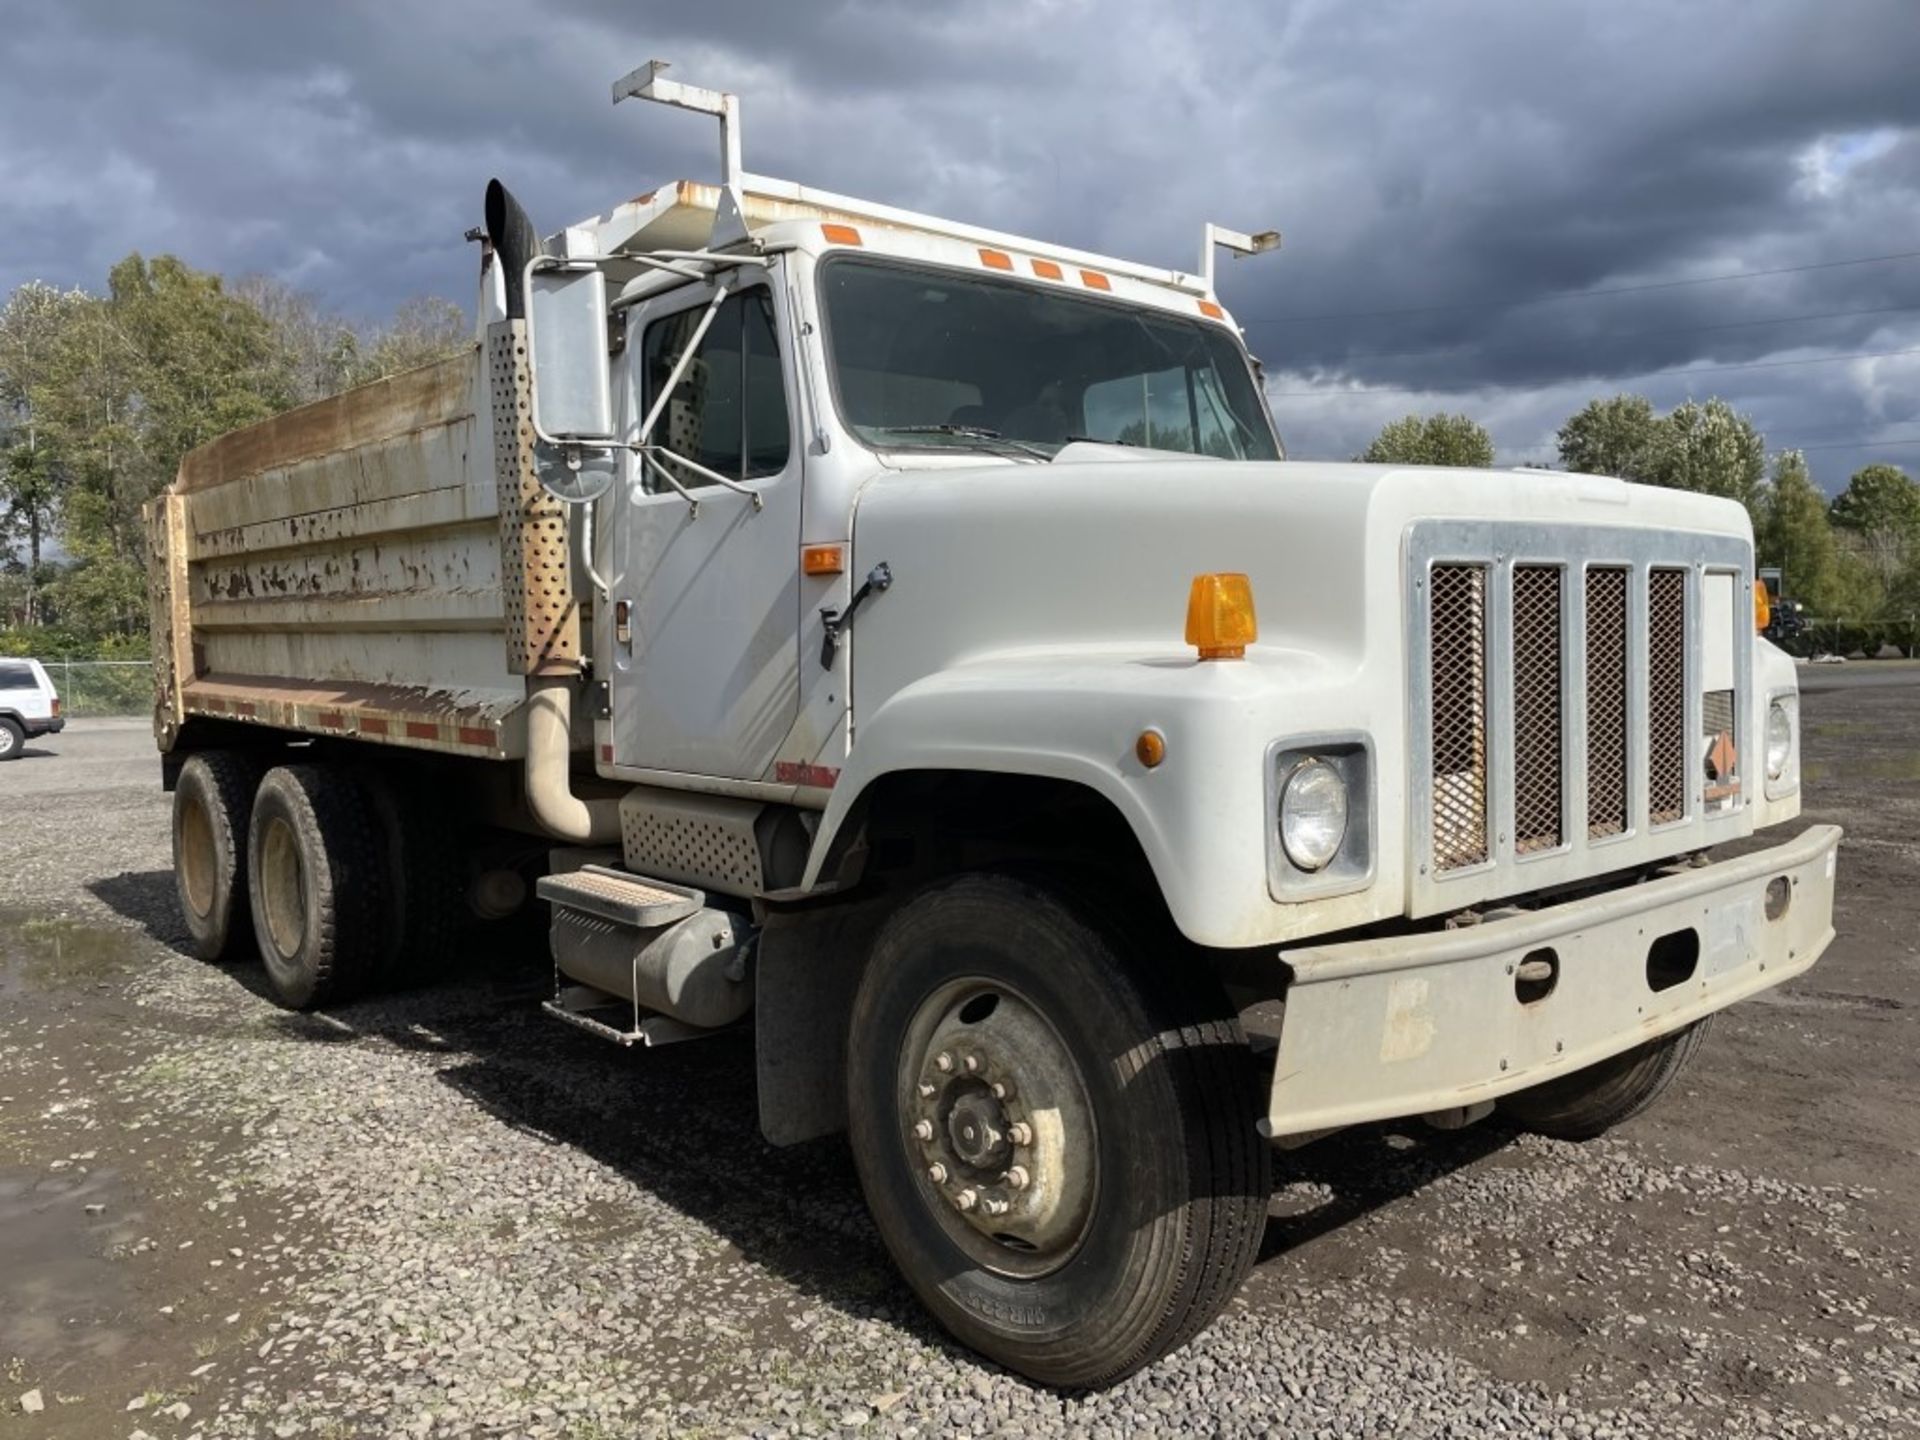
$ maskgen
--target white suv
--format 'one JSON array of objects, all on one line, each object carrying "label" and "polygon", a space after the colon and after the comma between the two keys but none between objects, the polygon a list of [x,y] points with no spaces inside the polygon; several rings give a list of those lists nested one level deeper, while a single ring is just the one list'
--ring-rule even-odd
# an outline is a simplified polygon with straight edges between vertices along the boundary
[{"label": "white suv", "polygon": [[60,701],[44,667],[37,660],[0,658],[0,762],[20,758],[27,738],[61,731],[65,724]]}]

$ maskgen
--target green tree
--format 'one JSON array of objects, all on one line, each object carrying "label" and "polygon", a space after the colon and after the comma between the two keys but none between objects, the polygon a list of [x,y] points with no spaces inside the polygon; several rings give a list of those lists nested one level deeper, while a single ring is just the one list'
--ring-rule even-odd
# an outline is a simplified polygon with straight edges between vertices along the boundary
[{"label": "green tree", "polygon": [[1663,472],[1663,455],[1670,432],[1663,417],[1657,416],[1650,401],[1644,396],[1623,394],[1590,402],[1560,427],[1557,436],[1560,458],[1568,470],[1617,477],[1644,483],[1664,483],[1658,478]]},{"label": "green tree", "polygon": [[1494,445],[1487,430],[1464,414],[1443,413],[1430,416],[1409,415],[1386,424],[1359,458],[1367,463],[1469,467],[1489,467],[1494,462]]},{"label": "green tree", "polygon": [[1717,397],[1704,402],[1686,401],[1666,416],[1667,437],[1657,462],[1654,483],[1740,501],[1751,510],[1758,499],[1766,476],[1765,442],[1751,420]]},{"label": "green tree", "polygon": [[9,554],[14,544],[25,546],[15,609],[20,624],[33,625],[41,621],[40,593],[47,577],[46,551],[53,537],[66,472],[37,407],[64,333],[86,297],[77,292],[61,292],[41,283],[20,286],[0,309],[0,557]]},{"label": "green tree", "polygon": [[1560,458],[1569,469],[1736,499],[1753,510],[1766,480],[1765,441],[1751,421],[1719,398],[1685,402],[1663,417],[1644,396],[1622,395],[1593,401],[1569,419],[1558,432]]},{"label": "green tree", "polygon": [[1920,557],[1920,487],[1899,468],[1885,464],[1871,464],[1853,474],[1846,489],[1832,503],[1831,518],[1842,533],[1843,545],[1887,585],[1893,586]]},{"label": "green tree", "polygon": [[1908,537],[1920,537],[1920,487],[1897,466],[1878,463],[1868,465],[1853,474],[1846,489],[1832,501],[1831,513],[1834,523],[1843,528],[1860,532],[1889,531]]},{"label": "green tree", "polygon": [[1756,508],[1755,527],[1756,560],[1759,565],[1779,567],[1785,594],[1808,605],[1817,614],[1831,614],[1842,597],[1841,560],[1828,518],[1826,497],[1812,480],[1800,451],[1785,451],[1774,457],[1770,481]]}]

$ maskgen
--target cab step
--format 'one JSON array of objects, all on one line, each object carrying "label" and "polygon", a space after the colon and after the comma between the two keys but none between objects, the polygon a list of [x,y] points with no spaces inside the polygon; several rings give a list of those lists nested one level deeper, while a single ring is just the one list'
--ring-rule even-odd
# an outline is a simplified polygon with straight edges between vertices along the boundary
[{"label": "cab step", "polygon": [[639,1046],[652,1047],[716,1034],[717,1030],[689,1025],[660,1014],[643,1011],[636,1003],[586,985],[561,983],[553,1000],[543,1002],[542,1008],[553,1017],[624,1047]]}]

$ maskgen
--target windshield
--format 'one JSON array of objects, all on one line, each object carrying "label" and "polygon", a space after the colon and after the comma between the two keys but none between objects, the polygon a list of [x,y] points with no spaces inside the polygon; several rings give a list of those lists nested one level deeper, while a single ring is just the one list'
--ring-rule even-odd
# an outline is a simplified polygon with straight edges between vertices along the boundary
[{"label": "windshield", "polygon": [[854,433],[873,447],[956,446],[1045,459],[1073,440],[1093,440],[1239,459],[1278,459],[1278,448],[1242,351],[1223,327],[1029,284],[865,259],[835,257],[821,268],[830,365],[843,418]]}]

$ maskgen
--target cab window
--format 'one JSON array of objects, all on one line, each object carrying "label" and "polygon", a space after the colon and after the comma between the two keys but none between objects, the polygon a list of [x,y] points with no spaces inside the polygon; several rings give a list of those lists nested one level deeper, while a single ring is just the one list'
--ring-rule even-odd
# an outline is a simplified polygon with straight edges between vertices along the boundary
[{"label": "cab window", "polygon": [[[790,427],[769,291],[755,288],[724,301],[655,427],[653,439],[675,453],[729,479],[744,480],[776,474],[786,469],[790,448]],[[658,319],[646,328],[643,341],[644,409],[650,409],[707,309],[702,305]],[[689,467],[661,458],[688,489],[715,483]],[[645,484],[652,491],[671,490],[649,467]]]}]

